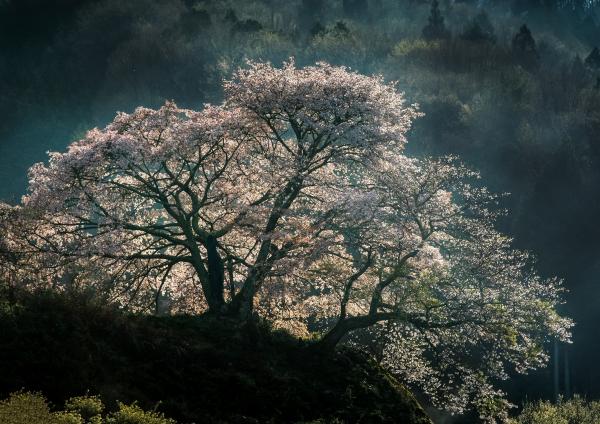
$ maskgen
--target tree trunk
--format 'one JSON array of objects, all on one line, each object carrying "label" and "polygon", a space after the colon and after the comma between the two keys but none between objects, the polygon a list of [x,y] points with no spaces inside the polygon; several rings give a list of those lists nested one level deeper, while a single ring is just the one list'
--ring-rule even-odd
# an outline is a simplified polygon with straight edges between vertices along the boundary
[{"label": "tree trunk", "polygon": [[207,301],[210,311],[218,314],[223,312],[225,302],[224,301],[224,264],[217,250],[217,242],[215,237],[209,236],[205,242],[204,245],[207,251],[207,262],[209,285],[210,289],[207,297]]},{"label": "tree trunk", "polygon": [[241,321],[249,321],[253,315],[253,304],[255,292],[256,272],[253,268],[250,273],[240,291],[237,293],[228,306],[228,312],[231,316],[235,317]]},{"label": "tree trunk", "polygon": [[[262,242],[254,265],[247,276],[241,289],[231,302],[228,308],[229,314],[236,316],[243,321],[247,321],[251,319],[253,315],[254,298],[262,282],[276,260],[281,259],[283,256],[273,251],[274,247],[270,239],[267,236]],[[277,227],[279,220],[297,197],[302,187],[303,179],[301,176],[297,175],[288,182],[283,190],[278,195],[275,201],[264,230],[263,235],[270,236]],[[276,249],[280,254],[283,249]]]}]

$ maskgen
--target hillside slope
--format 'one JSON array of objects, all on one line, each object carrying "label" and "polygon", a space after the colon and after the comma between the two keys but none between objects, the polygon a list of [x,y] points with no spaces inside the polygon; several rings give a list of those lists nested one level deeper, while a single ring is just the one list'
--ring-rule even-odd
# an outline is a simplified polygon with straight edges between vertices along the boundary
[{"label": "hillside slope", "polygon": [[69,397],[86,393],[99,394],[110,407],[118,400],[126,402],[138,401],[144,408],[152,408],[160,401],[159,410],[182,423],[345,422],[426,424],[431,422],[411,394],[383,370],[361,354],[346,349],[330,357],[319,355],[307,348],[307,344],[283,333],[272,332],[266,327],[242,328],[234,324],[205,317],[168,317],[128,316],[118,311],[77,298],[69,298],[48,294],[24,295],[18,302],[4,303],[0,309],[0,398],[18,389],[41,391],[57,406]]}]

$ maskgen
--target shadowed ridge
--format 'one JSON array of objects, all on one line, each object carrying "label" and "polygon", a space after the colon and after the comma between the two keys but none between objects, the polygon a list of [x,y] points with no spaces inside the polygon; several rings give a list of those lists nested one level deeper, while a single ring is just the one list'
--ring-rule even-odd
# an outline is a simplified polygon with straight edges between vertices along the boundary
[{"label": "shadowed ridge", "polygon": [[17,295],[18,301],[0,305],[0,376],[0,398],[22,388],[42,392],[57,406],[69,397],[86,393],[99,394],[110,408],[118,401],[129,402],[138,401],[143,408],[151,409],[160,401],[159,410],[180,422],[226,423],[291,422],[349,422],[427,424],[431,422],[410,392],[370,359],[353,350],[343,349],[331,355],[318,355],[306,347],[310,344],[260,323],[250,331],[236,323],[210,317],[176,316],[168,317],[133,316],[79,297],[42,293],[35,295]]}]

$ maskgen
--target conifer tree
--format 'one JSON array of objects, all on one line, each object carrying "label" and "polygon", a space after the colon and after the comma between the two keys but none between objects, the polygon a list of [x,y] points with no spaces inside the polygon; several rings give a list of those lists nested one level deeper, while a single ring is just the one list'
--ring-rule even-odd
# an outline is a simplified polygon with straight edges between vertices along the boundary
[{"label": "conifer tree", "polygon": [[539,58],[535,41],[528,27],[524,24],[520,28],[519,32],[514,37],[512,41],[512,47],[513,53],[519,63],[528,68],[532,68],[537,67]]},{"label": "conifer tree", "polygon": [[446,27],[444,22],[444,18],[441,14],[439,8],[439,4],[438,0],[433,0],[432,2],[430,15],[428,18],[428,23],[423,29],[422,33],[424,38],[428,40],[445,39],[450,37],[450,33]]}]

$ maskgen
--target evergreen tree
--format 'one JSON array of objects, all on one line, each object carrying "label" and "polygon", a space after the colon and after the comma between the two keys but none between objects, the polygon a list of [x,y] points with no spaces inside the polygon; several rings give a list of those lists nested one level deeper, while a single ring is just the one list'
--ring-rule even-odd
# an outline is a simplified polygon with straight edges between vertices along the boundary
[{"label": "evergreen tree", "polygon": [[592,51],[590,53],[585,60],[585,64],[589,67],[593,69],[600,69],[600,51],[598,47],[594,47]]},{"label": "evergreen tree", "polygon": [[519,31],[514,37],[512,41],[512,47],[513,53],[519,63],[528,68],[532,68],[538,65],[539,56],[536,47],[535,41],[528,27],[524,23],[521,27]]},{"label": "evergreen tree", "polygon": [[496,41],[495,30],[487,14],[483,11],[477,15],[466,28],[461,36],[463,40],[475,42],[484,42],[495,43]]},{"label": "evergreen tree", "polygon": [[450,37],[450,33],[447,29],[444,22],[444,18],[441,14],[439,8],[439,4],[438,0],[433,0],[432,2],[430,15],[428,18],[428,23],[423,29],[422,33],[424,38],[428,40],[442,39],[446,39]]}]

